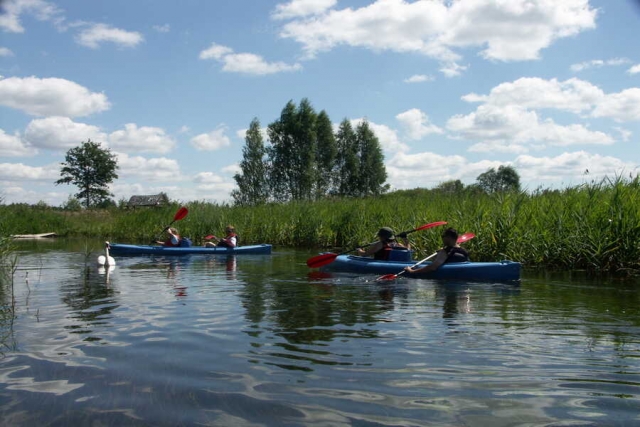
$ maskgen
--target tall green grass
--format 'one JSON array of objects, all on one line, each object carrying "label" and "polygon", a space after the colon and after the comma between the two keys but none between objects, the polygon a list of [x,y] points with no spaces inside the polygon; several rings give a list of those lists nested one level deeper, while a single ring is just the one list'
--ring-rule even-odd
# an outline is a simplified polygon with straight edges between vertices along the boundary
[{"label": "tall green grass", "polygon": [[[640,182],[638,178],[630,180],[618,177],[560,190],[539,190],[532,192],[501,193],[490,195],[467,190],[454,194],[422,189],[400,191],[374,198],[360,199],[330,199],[314,202],[294,202],[286,204],[272,204],[248,208],[197,202],[188,202],[189,216],[175,224],[183,236],[189,236],[199,245],[206,234],[222,234],[226,224],[233,224],[240,235],[242,244],[266,242],[282,246],[313,248],[348,248],[373,241],[379,226],[390,226],[397,231],[408,230],[429,222],[444,220],[461,232],[473,232],[478,236],[465,244],[476,261],[508,259],[520,261],[529,266],[542,266],[558,269],[580,269],[615,272],[640,270]],[[152,242],[173,217],[180,205],[176,204],[157,209],[111,210],[79,212],[64,212],[48,208],[19,205],[0,206],[0,212],[11,234],[38,233],[52,231],[68,236],[104,237],[110,241],[144,243]],[[440,246],[440,228],[410,234],[410,238],[418,256],[428,255]]]}]

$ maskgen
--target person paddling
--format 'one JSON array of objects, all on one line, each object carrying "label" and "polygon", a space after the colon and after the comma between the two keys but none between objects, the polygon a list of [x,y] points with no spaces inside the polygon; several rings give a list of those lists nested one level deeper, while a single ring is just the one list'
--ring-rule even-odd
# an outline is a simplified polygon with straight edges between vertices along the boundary
[{"label": "person paddling", "polygon": [[219,239],[214,236],[211,237],[216,242],[206,242],[204,247],[216,247],[214,246],[223,247],[229,247],[233,248],[237,246],[238,242],[238,237],[235,230],[235,227],[229,224],[225,229],[226,234],[225,238]]},{"label": "person paddling", "polygon": [[409,273],[423,273],[437,270],[442,265],[446,263],[453,263],[470,261],[468,252],[457,243],[458,233],[454,228],[447,228],[443,233],[441,237],[444,246],[437,253],[434,261],[424,267],[419,268],[407,267],[404,269]]},{"label": "person paddling", "polygon": [[169,247],[176,247],[180,246],[180,239],[181,239],[176,228],[171,227],[166,230],[168,237],[165,241],[157,241],[158,244]]},{"label": "person paddling", "polygon": [[387,260],[389,257],[389,253],[394,249],[410,249],[410,245],[408,240],[406,234],[398,236],[403,239],[402,243],[397,242],[393,230],[388,227],[382,227],[377,234],[379,241],[369,246],[366,250],[361,248],[356,249],[356,253],[361,256],[369,256],[373,255],[373,258],[377,260]]}]

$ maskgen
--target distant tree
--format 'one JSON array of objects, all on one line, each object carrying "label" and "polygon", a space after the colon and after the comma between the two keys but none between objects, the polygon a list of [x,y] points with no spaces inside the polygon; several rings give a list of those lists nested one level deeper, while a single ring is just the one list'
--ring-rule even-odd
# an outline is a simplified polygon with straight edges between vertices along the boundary
[{"label": "distant tree", "polygon": [[78,199],[70,195],[65,203],[62,204],[62,209],[68,211],[79,211],[82,209],[82,205]]},{"label": "distant tree", "polygon": [[235,175],[234,178],[238,186],[231,194],[236,204],[241,205],[254,205],[261,204],[266,202],[269,194],[266,158],[265,160],[266,151],[260,127],[260,121],[255,117],[250,124],[245,136],[245,146],[243,149],[243,159],[240,163],[241,173]]},{"label": "distant tree", "polygon": [[453,193],[453,194],[461,192],[464,190],[464,184],[459,180],[449,180],[441,183],[436,186],[435,190],[442,192],[449,193]]},{"label": "distant tree", "polygon": [[358,196],[378,195],[388,190],[388,188],[385,184],[387,178],[386,169],[384,165],[384,156],[378,139],[370,127],[367,121],[362,121],[355,129],[359,158],[359,171],[358,176],[354,183],[357,188]]},{"label": "distant tree", "polygon": [[72,184],[78,187],[80,191],[73,196],[83,201],[86,208],[97,206],[106,201],[112,196],[108,189],[108,185],[118,178],[116,171],[118,167],[115,155],[111,153],[109,149],[102,149],[100,143],[89,141],[67,151],[60,173],[62,178],[56,181],[55,184]]},{"label": "distant tree", "polygon": [[496,170],[492,168],[481,174],[477,178],[477,183],[481,189],[487,193],[510,191],[520,191],[520,178],[516,170],[511,166],[506,166],[502,165]]},{"label": "distant tree", "polygon": [[338,152],[336,160],[336,177],[335,191],[337,195],[346,196],[357,196],[357,189],[356,182],[358,178],[359,170],[358,145],[356,135],[349,120],[344,119],[339,126],[336,136],[336,140]]},{"label": "distant tree", "polygon": [[338,152],[336,140],[333,131],[333,127],[330,119],[327,113],[323,110],[318,114],[316,122],[317,152],[316,150],[317,175],[316,190],[316,198],[321,198],[332,191],[335,185],[336,177],[335,171],[336,159]]}]

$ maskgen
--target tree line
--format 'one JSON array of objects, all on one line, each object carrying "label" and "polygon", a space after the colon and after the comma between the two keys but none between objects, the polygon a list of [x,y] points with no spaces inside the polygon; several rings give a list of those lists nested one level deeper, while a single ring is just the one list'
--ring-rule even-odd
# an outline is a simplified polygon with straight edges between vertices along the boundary
[{"label": "tree line", "polygon": [[359,197],[382,194],[390,187],[385,184],[387,176],[380,142],[365,119],[354,128],[349,120],[343,119],[336,132],[326,111],[316,112],[306,97],[297,106],[290,100],[281,111],[280,117],[267,126],[268,145],[264,140],[259,119],[253,118],[246,133],[240,170],[234,177],[238,188],[231,193],[235,203],[241,205],[252,205],[270,202],[284,202],[294,200],[317,200],[328,196]]}]

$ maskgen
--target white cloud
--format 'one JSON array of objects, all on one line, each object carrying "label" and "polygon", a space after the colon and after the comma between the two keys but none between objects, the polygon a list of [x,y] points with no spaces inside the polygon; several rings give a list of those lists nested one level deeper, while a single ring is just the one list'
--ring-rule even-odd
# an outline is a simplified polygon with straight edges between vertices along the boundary
[{"label": "white cloud", "polygon": [[242,171],[239,164],[238,163],[234,163],[234,164],[229,165],[222,168],[221,171],[228,174],[233,175],[241,173]]},{"label": "white cloud", "polygon": [[597,179],[606,176],[613,176],[620,173],[637,171],[637,166],[633,164],[611,156],[603,156],[582,151],[564,153],[554,157],[537,157],[529,155],[520,155],[510,162],[504,162],[483,160],[476,162],[470,162],[464,157],[457,155],[445,156],[430,152],[425,152],[413,154],[397,153],[386,165],[390,185],[394,188],[432,187],[447,180],[459,179],[467,183],[475,182],[477,176],[490,168],[496,168],[502,165],[511,165],[517,170],[521,177],[522,184],[532,189],[540,185],[554,185],[563,182],[567,185],[584,181],[584,171],[589,169],[589,179]]},{"label": "white cloud", "polygon": [[404,80],[405,83],[419,83],[423,82],[432,81],[436,79],[432,76],[420,74],[416,74],[418,75],[413,75],[410,77]]},{"label": "white cloud", "polygon": [[[382,125],[367,121],[370,128],[374,133],[378,139],[383,150],[387,152],[404,152],[409,150],[409,147],[399,139],[396,131],[385,125]],[[351,125],[355,128],[365,119],[359,118],[350,120]]]},{"label": "white cloud", "polygon": [[604,92],[596,86],[586,81],[574,78],[561,82],[556,79],[547,80],[540,78],[534,77],[532,78],[521,78],[511,82],[502,83],[492,89],[489,95],[483,96],[472,93],[461,98],[468,102],[483,102],[497,106],[516,105],[528,108],[544,108],[557,109],[577,113],[587,110],[604,97]]},{"label": "white cloud", "polygon": [[632,132],[626,129],[619,127],[614,127],[615,130],[619,132],[621,138],[623,142],[628,142],[632,134]]},{"label": "white cloud", "polygon": [[23,33],[25,30],[20,21],[20,17],[24,14],[32,16],[41,21],[53,21],[56,25],[61,24],[64,19],[61,9],[52,3],[42,0],[6,0],[2,6],[2,14],[0,14],[0,27],[4,32],[19,33]]},{"label": "white cloud", "polygon": [[53,182],[59,178],[60,169],[59,168],[59,164],[56,163],[44,166],[36,167],[31,166],[20,163],[0,163],[0,181],[8,181],[12,182],[27,181],[48,181]]},{"label": "white cloud", "polygon": [[110,105],[106,96],[102,93],[91,92],[86,88],[71,81],[59,78],[12,77],[0,80],[0,105],[2,105],[21,110],[31,115],[54,116],[66,116],[70,117],[83,116],[109,109]]},{"label": "white cloud", "polygon": [[[236,131],[236,136],[240,139],[245,140],[246,136],[246,132],[248,131],[248,127],[244,129],[240,129]],[[261,127],[260,130],[261,135],[265,143],[269,140],[267,128],[265,127]]]},{"label": "white cloud", "polygon": [[8,134],[2,129],[0,129],[0,153],[2,153],[2,156],[13,157],[32,156],[37,154],[37,150],[34,148],[28,146],[21,138],[19,134],[12,135]]},{"label": "white cloud", "polygon": [[277,5],[275,10],[272,14],[273,19],[287,19],[299,17],[303,17],[320,14],[332,7],[337,3],[337,0],[292,0],[288,3],[282,3]]},{"label": "white cloud", "polygon": [[255,75],[263,75],[287,72],[299,71],[303,68],[299,63],[289,64],[282,62],[268,62],[262,57],[258,55],[250,53],[235,53],[231,48],[214,43],[210,47],[200,52],[199,58],[203,60],[210,59],[215,59],[223,64],[222,71],[227,72],[248,74]]},{"label": "white cloud", "polygon": [[193,179],[194,183],[209,184],[215,184],[224,182],[224,178],[218,175],[211,172],[202,172],[195,175]]},{"label": "white cloud", "polygon": [[450,78],[458,76],[462,74],[462,72],[466,70],[469,66],[462,66],[452,61],[443,63],[439,71],[442,72],[446,77]]},{"label": "white cloud", "polygon": [[496,152],[505,153],[513,153],[518,154],[527,153],[530,149],[526,146],[521,144],[504,142],[505,141],[487,141],[476,143],[469,147],[468,151],[471,152],[496,153]]},{"label": "white cloud", "polygon": [[428,135],[433,134],[442,134],[443,130],[430,122],[427,114],[418,109],[414,108],[396,115],[396,118],[404,128],[409,138],[415,140],[419,140]]},{"label": "white cloud", "polygon": [[197,150],[202,151],[214,151],[230,145],[230,139],[225,135],[226,127],[220,127],[215,130],[208,133],[199,134],[191,139],[191,143]]},{"label": "white cloud", "polygon": [[106,134],[101,131],[98,127],[81,123],[74,122],[70,119],[66,117],[53,116],[42,119],[33,119],[27,126],[23,138],[26,142],[32,146],[40,148],[63,151],[77,146],[90,139],[96,142],[104,142],[106,138]]},{"label": "white cloud", "polygon": [[617,158],[609,156],[603,156],[583,151],[564,153],[555,157],[535,157],[527,155],[518,156],[512,164],[516,169],[524,180],[532,180],[557,181],[561,179],[570,181],[575,180],[580,180],[586,170],[589,169],[589,178],[600,178],[606,176],[613,176],[622,172],[635,170],[636,166],[632,163],[626,162]]},{"label": "white cloud", "polygon": [[614,58],[607,60],[601,60],[597,59],[574,64],[571,65],[571,70],[575,72],[579,72],[591,68],[600,68],[606,66],[615,66],[627,64],[631,62],[628,58]]},{"label": "white cloud", "polygon": [[172,150],[175,145],[175,141],[169,136],[165,132],[162,128],[145,126],[139,127],[133,123],[125,124],[125,129],[112,132],[109,136],[109,144],[116,150],[130,153],[133,152],[147,152],[166,153]]},{"label": "white cloud", "polygon": [[91,27],[82,30],[76,37],[77,43],[90,48],[95,49],[99,47],[101,43],[110,42],[123,47],[134,47],[144,40],[143,36],[137,32],[124,30],[110,26],[110,25],[98,23],[99,24],[92,24]]},{"label": "white cloud", "polygon": [[4,47],[0,47],[0,57],[5,57],[14,56],[14,53],[8,48]]},{"label": "white cloud", "polygon": [[156,31],[160,33],[168,33],[170,30],[170,24],[166,24],[162,25],[154,25],[153,28]]},{"label": "white cloud", "polygon": [[480,95],[473,93],[463,96],[462,99],[468,102],[479,102],[498,107],[514,105],[525,108],[538,109],[548,108],[575,113],[588,113],[593,117],[608,117],[618,121],[627,121],[640,120],[640,88],[629,88],[617,93],[606,94],[598,87],[586,81],[574,78],[562,82],[555,79],[547,80],[539,78],[521,78],[513,82],[502,83],[491,90],[489,95]]},{"label": "white cloud", "polygon": [[582,31],[594,28],[597,11],[589,6],[588,0],[541,1],[521,0],[502,1],[488,0],[459,0],[454,2],[446,1],[418,0],[411,2],[403,0],[379,0],[357,9],[347,8],[329,11],[323,15],[294,20],[283,26],[280,36],[298,41],[309,58],[342,45],[360,47],[377,51],[414,52],[423,54],[446,63],[442,70],[448,75],[454,75],[463,70],[455,64],[461,57],[453,50],[472,47],[484,49],[479,53],[486,59],[507,61],[538,59],[541,51],[558,39],[575,35]]},{"label": "white cloud", "polygon": [[147,158],[140,156],[130,156],[125,153],[116,152],[119,168],[119,175],[121,179],[131,178],[140,179],[148,181],[167,181],[171,180],[176,182],[182,180],[179,166],[176,160],[163,157],[157,158]]},{"label": "white cloud", "polygon": [[618,93],[608,94],[597,104],[592,112],[592,117],[610,117],[617,121],[636,121],[640,120],[640,88],[629,88]]},{"label": "white cloud", "polygon": [[640,64],[636,64],[628,69],[627,72],[628,73],[634,75],[632,74],[636,74],[640,73]]},{"label": "white cloud", "polygon": [[[518,105],[495,106],[489,103],[478,107],[475,112],[465,115],[455,115],[448,120],[447,127],[451,131],[460,133],[466,139],[487,143],[492,142],[515,144],[519,146],[526,144],[538,144],[542,143],[557,146],[563,146],[577,144],[611,144],[615,141],[611,136],[599,131],[592,131],[579,124],[564,126],[556,124],[552,119],[540,120],[537,113]],[[474,151],[478,151],[489,145],[474,145]],[[509,149],[512,151],[523,150],[514,146]]]}]

